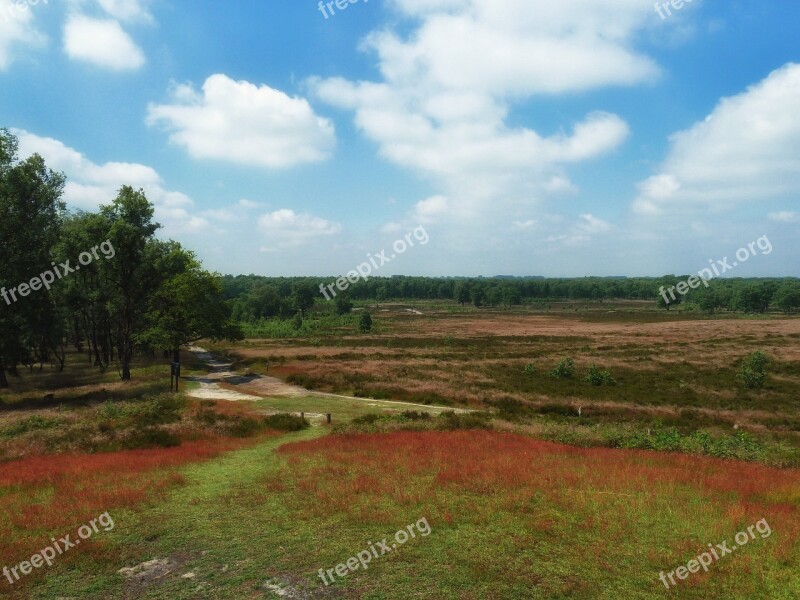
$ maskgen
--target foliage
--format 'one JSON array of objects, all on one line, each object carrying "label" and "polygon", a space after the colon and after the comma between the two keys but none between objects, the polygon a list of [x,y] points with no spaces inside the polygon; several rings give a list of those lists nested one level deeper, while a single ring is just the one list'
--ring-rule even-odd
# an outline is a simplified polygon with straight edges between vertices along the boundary
[{"label": "foliage", "polygon": [[373,322],[370,313],[367,311],[365,311],[360,318],[359,323],[359,329],[361,333],[368,333],[372,330]]},{"label": "foliage", "polygon": [[595,386],[608,385],[615,385],[616,382],[611,374],[608,370],[602,370],[594,364],[591,364],[587,373],[585,380]]},{"label": "foliage", "polygon": [[574,360],[571,358],[566,358],[559,361],[555,367],[551,372],[551,376],[560,379],[570,379],[573,377],[575,370]]},{"label": "foliage", "polygon": [[739,378],[748,389],[762,389],[766,381],[766,375],[765,371],[768,361],[766,355],[760,351],[756,351],[747,356],[743,361],[739,374]]}]

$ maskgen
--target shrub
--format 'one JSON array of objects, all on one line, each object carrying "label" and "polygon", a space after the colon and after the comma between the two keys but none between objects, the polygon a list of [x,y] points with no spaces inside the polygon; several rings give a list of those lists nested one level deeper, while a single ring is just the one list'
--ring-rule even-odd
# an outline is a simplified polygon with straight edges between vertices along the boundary
[{"label": "shrub", "polygon": [[381,415],[373,413],[371,413],[356,418],[352,420],[352,423],[357,425],[366,424],[372,424],[381,419]]},{"label": "shrub", "polygon": [[431,418],[431,414],[427,412],[415,411],[405,411],[402,413],[402,417],[408,420],[416,421],[417,420],[428,420]]},{"label": "shrub", "polygon": [[551,371],[551,375],[556,378],[563,379],[570,379],[573,377],[575,370],[574,362],[572,358],[566,358],[559,361],[555,368]]},{"label": "shrub", "polygon": [[491,429],[492,427],[488,420],[491,415],[483,413],[458,414],[452,411],[447,411],[439,415],[437,429],[448,431],[463,429]]},{"label": "shrub", "polygon": [[364,312],[360,319],[359,324],[359,329],[361,333],[370,333],[373,324],[371,316],[369,312]]},{"label": "shrub", "polygon": [[768,362],[766,355],[760,351],[756,351],[747,356],[743,362],[739,374],[739,378],[748,389],[760,389],[764,386],[766,379],[765,369]]},{"label": "shrub", "polygon": [[63,420],[46,418],[36,415],[34,415],[12,424],[0,430],[0,437],[4,437],[9,438],[18,436],[31,431],[48,429],[57,427],[63,423]]},{"label": "shrub", "polygon": [[309,422],[305,419],[299,416],[285,413],[281,413],[265,417],[264,422],[268,428],[284,431],[298,431],[306,428],[310,426]]},{"label": "shrub", "polygon": [[524,371],[526,375],[535,375],[536,371],[534,365],[530,363],[525,366]]},{"label": "shrub", "polygon": [[587,373],[585,380],[595,386],[609,385],[613,385],[616,383],[610,372],[606,370],[600,370],[595,364],[591,364]]}]

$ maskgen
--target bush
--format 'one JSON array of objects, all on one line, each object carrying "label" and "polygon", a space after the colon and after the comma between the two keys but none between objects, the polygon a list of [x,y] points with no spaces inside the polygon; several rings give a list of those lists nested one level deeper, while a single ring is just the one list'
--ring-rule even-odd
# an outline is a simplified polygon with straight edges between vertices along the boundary
[{"label": "bush", "polygon": [[357,425],[368,424],[372,424],[381,419],[381,415],[373,413],[371,413],[356,418],[352,420],[352,423]]},{"label": "bush", "polygon": [[58,419],[50,419],[34,415],[12,424],[0,430],[0,437],[4,437],[9,438],[18,436],[31,431],[48,429],[57,427],[64,422]]},{"label": "bush", "polygon": [[595,364],[591,364],[587,373],[585,380],[595,386],[609,385],[613,385],[616,383],[610,372],[606,370],[600,370]]},{"label": "bush", "polygon": [[414,421],[419,420],[428,420],[431,418],[431,414],[427,412],[415,411],[405,411],[400,415],[405,419]]},{"label": "bush", "polygon": [[739,374],[739,378],[748,389],[760,389],[764,386],[766,379],[765,369],[768,362],[766,355],[760,351],[756,351],[747,356],[743,362]]},{"label": "bush", "polygon": [[525,374],[531,376],[536,374],[536,372],[535,368],[533,364],[530,363],[525,366],[524,370]]},{"label": "bush", "polygon": [[483,413],[458,414],[452,411],[447,411],[439,415],[437,429],[446,431],[470,429],[492,429],[491,425],[488,421],[491,415]]},{"label": "bush", "polygon": [[508,397],[500,399],[493,403],[498,411],[498,416],[503,419],[509,421],[514,421],[526,418],[531,416],[536,413],[531,406],[513,398]]},{"label": "bush", "polygon": [[570,379],[573,377],[575,370],[574,362],[572,358],[566,358],[561,360],[551,372],[551,375],[556,378],[563,379]]},{"label": "bush", "polygon": [[371,316],[369,312],[364,312],[360,319],[359,324],[359,329],[361,333],[370,333],[373,324]]},{"label": "bush", "polygon": [[308,421],[300,416],[283,413],[267,416],[264,420],[267,427],[282,431],[299,431],[308,428],[310,425]]}]

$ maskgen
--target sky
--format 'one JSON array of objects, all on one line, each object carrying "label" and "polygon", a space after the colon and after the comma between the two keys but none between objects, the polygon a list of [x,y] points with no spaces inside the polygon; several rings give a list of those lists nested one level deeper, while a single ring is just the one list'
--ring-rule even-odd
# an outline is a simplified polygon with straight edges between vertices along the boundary
[{"label": "sky", "polygon": [[[64,198],[71,209],[93,210],[112,201],[122,184],[143,189],[155,207],[161,237],[174,239],[195,252],[207,268],[223,274],[341,275],[385,249],[392,258],[376,275],[481,276],[653,276],[694,273],[729,256],[728,276],[800,276],[800,4],[794,0],[673,1],[625,0],[355,0],[319,3],[314,0],[0,0],[0,125],[19,137],[21,158],[39,152],[51,167],[68,175]],[[427,240],[397,254],[395,242],[415,231]]]}]

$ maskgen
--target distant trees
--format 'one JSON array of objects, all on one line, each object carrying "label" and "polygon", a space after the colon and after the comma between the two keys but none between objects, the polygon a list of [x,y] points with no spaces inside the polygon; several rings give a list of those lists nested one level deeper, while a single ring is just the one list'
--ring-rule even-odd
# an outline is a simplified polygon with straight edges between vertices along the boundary
[{"label": "distant trees", "polygon": [[788,314],[800,310],[800,283],[795,282],[793,283],[784,283],[777,291],[775,295],[775,301],[777,306],[783,311]]},{"label": "distant trees", "polygon": [[61,198],[65,178],[49,170],[38,154],[19,162],[17,155],[17,140],[8,132],[0,129],[0,231],[4,240],[0,250],[0,284],[10,299],[0,305],[0,387],[8,387],[7,373],[16,374],[18,366],[54,362],[63,368],[69,344],[79,352],[86,351],[90,362],[104,370],[117,358],[122,380],[130,379],[132,362],[136,354],[169,349],[177,359],[179,346],[201,338],[236,339],[241,337],[224,297],[219,276],[204,271],[194,256],[175,242],[157,240],[154,235],[160,226],[153,221],[154,209],[143,192],[124,185],[116,198],[96,213],[67,213]]}]

